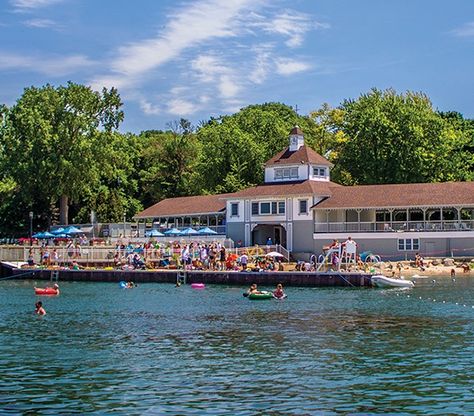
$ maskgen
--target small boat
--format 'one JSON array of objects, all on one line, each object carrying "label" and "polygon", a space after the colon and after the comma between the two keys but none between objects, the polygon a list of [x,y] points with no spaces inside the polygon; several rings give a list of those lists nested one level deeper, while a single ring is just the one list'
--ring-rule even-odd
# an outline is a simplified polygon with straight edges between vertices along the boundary
[{"label": "small boat", "polygon": [[34,288],[36,296],[37,295],[48,295],[52,296],[57,295],[59,294],[59,290],[50,287],[42,288],[36,288],[36,287]]},{"label": "small boat", "polygon": [[205,284],[203,283],[192,283],[191,286],[194,289],[205,289]]},{"label": "small boat", "polygon": [[273,299],[273,294],[272,292],[262,291],[258,293],[250,293],[247,297],[251,300],[262,300]]},{"label": "small boat", "polygon": [[390,288],[410,288],[414,287],[414,283],[409,280],[391,278],[381,275],[375,275],[371,277],[372,285],[377,287]]}]

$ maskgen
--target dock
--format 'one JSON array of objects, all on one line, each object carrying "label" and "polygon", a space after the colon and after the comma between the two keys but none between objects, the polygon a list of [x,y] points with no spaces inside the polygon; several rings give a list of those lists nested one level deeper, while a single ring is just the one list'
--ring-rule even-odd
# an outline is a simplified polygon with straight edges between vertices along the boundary
[{"label": "dock", "polygon": [[181,281],[186,284],[197,283],[242,286],[246,287],[253,283],[264,286],[276,286],[279,282],[285,286],[308,287],[371,287],[371,274],[354,272],[301,272],[297,271],[281,272],[225,271],[207,271],[193,270],[185,271],[181,269],[167,270],[115,270],[93,269],[83,270],[53,269],[40,269],[18,268],[2,261],[0,265],[0,279],[18,279],[51,280],[53,274],[58,281],[116,282],[125,281],[132,281],[138,283],[174,283]]}]

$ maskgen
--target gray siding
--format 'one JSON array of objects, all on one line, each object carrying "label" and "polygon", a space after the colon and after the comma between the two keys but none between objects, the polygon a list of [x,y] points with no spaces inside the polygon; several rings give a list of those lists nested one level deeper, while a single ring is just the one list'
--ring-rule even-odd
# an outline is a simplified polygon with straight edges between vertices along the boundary
[{"label": "gray siding", "polygon": [[[352,233],[352,238],[358,243],[358,253],[368,251],[381,256],[383,261],[389,261],[409,259],[414,259],[416,252],[420,252],[424,257],[450,257],[453,255],[457,257],[470,257],[474,256],[474,238],[420,238],[420,246],[419,250],[398,251],[398,238],[403,238],[403,235],[398,235],[380,239],[381,238],[358,238],[356,233]],[[314,253],[318,255],[322,253],[322,247],[330,243],[330,239],[314,239]]]},{"label": "gray siding", "polygon": [[313,219],[306,221],[293,221],[293,252],[300,253],[312,253],[314,246],[313,234],[314,224]]},{"label": "gray siding", "polygon": [[227,223],[227,237],[232,239],[233,240],[236,245],[238,241],[242,241],[242,244],[245,240],[245,223],[241,222],[240,223],[230,222],[232,223]]}]

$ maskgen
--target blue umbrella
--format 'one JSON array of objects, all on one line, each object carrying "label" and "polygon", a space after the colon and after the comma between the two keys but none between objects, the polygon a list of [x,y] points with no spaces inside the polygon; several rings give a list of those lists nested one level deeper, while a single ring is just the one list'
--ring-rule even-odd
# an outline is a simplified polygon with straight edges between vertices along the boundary
[{"label": "blue umbrella", "polygon": [[198,232],[198,234],[203,234],[201,235],[209,234],[213,235],[217,234],[217,232],[213,230],[208,227],[207,227],[200,229]]},{"label": "blue umbrella", "polygon": [[42,233],[38,233],[32,236],[35,238],[42,239],[56,238],[55,237],[55,235],[48,232],[40,232]]},{"label": "blue umbrella", "polygon": [[155,229],[153,229],[149,231],[145,234],[149,237],[160,237],[164,236],[164,234]]},{"label": "blue umbrella", "polygon": [[181,235],[197,235],[198,233],[197,231],[192,228],[186,228],[185,230],[181,231]]},{"label": "blue umbrella", "polygon": [[181,230],[180,232],[177,228],[172,228],[164,232],[164,235],[179,235],[181,234]]},{"label": "blue umbrella", "polygon": [[61,234],[56,234],[55,237],[58,238],[68,238],[69,236],[68,234],[60,233]]},{"label": "blue umbrella", "polygon": [[55,235],[62,234],[64,233],[65,229],[62,227],[59,228],[55,230],[51,231],[51,233]]},{"label": "blue umbrella", "polygon": [[63,230],[63,233],[68,234],[79,234],[83,233],[83,231],[74,226],[70,226]]}]

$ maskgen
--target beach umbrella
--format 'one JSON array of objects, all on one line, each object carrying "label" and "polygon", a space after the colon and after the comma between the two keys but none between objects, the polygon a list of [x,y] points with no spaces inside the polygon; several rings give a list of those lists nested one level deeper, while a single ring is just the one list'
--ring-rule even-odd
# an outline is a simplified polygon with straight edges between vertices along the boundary
[{"label": "beach umbrella", "polygon": [[197,235],[198,233],[197,231],[192,228],[186,228],[185,230],[181,231],[181,235]]},{"label": "beach umbrella", "polygon": [[74,226],[70,226],[63,230],[64,235],[65,234],[69,234],[71,235],[75,234],[79,234],[83,233],[83,231]]},{"label": "beach umbrella", "polygon": [[149,237],[160,237],[164,236],[164,234],[155,229],[153,229],[149,231],[145,234]]},{"label": "beach umbrella", "polygon": [[208,227],[207,227],[200,229],[198,232],[198,234],[202,234],[203,235],[208,234],[213,235],[217,234],[217,232],[213,230]]},{"label": "beach umbrella", "polygon": [[35,238],[42,239],[56,238],[55,237],[55,235],[50,233],[46,231],[47,232],[38,233],[32,236]]},{"label": "beach umbrella", "polygon": [[59,228],[50,232],[55,235],[63,234],[65,230],[63,227],[61,227]]},{"label": "beach umbrella", "polygon": [[181,234],[181,230],[180,232],[177,228],[172,228],[164,232],[164,235],[179,235]]},{"label": "beach umbrella", "polygon": [[266,254],[266,256],[271,257],[279,257],[283,258],[285,256],[281,254],[281,253],[273,251],[274,252],[270,252]]}]

